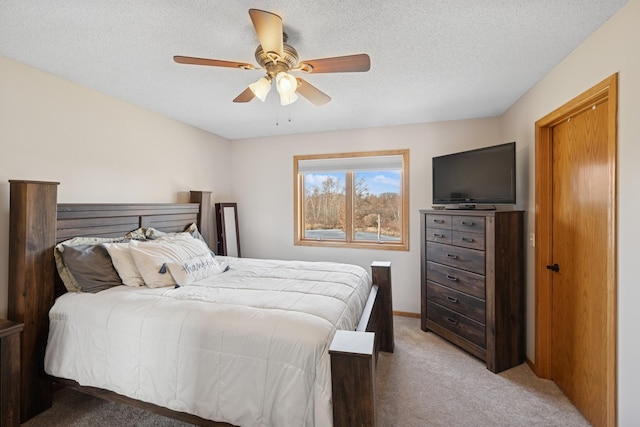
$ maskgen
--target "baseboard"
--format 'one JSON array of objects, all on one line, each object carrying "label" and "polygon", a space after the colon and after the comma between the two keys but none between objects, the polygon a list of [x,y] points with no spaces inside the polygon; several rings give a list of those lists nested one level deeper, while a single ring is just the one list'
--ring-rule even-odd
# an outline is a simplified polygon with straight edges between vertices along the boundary
[{"label": "baseboard", "polygon": [[535,364],[529,357],[525,355],[525,362],[531,369],[534,373],[536,373],[536,369]]},{"label": "baseboard", "polygon": [[409,312],[399,311],[395,311],[394,309],[393,314],[393,315],[407,317],[416,318],[420,318],[420,314],[418,313]]}]

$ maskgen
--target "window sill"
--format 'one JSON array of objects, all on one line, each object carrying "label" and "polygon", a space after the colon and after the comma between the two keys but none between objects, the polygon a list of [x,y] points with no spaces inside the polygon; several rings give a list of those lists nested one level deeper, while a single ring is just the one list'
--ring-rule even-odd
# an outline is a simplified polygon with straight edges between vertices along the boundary
[{"label": "window sill", "polygon": [[380,243],[376,242],[349,242],[326,240],[315,240],[308,239],[304,240],[296,240],[293,244],[297,246],[333,247],[348,248],[359,249],[386,250],[408,251],[409,247],[408,243],[400,243],[384,242]]}]

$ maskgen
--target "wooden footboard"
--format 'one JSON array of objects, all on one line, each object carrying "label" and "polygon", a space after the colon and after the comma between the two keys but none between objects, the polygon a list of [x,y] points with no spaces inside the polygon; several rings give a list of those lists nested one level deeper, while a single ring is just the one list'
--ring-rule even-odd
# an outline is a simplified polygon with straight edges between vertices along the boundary
[{"label": "wooden footboard", "polygon": [[[56,296],[65,291],[57,277],[53,249],[57,243],[70,237],[85,236],[118,236],[139,227],[152,227],[165,231],[180,231],[195,221],[211,248],[211,192],[191,192],[191,203],[177,204],[57,204],[57,182],[18,181],[13,179],[10,184],[9,286],[8,301],[8,319],[24,323],[21,350],[21,423],[49,408],[52,403],[52,379],[44,373],[44,357],[49,325],[48,315]],[[373,289],[357,331],[340,331],[336,336],[331,348],[334,416],[336,426],[357,425],[375,425],[375,378],[372,374],[378,351],[394,351],[390,264],[381,262],[372,263]],[[63,384],[103,398],[134,406],[199,425],[225,425],[134,400],[109,391],[79,386],[64,379]],[[364,351],[360,348],[352,349],[348,343],[369,341],[369,348]],[[355,335],[344,340],[343,332]],[[364,374],[370,381],[360,381]]]},{"label": "wooden footboard", "polygon": [[394,352],[394,341],[390,262],[374,262],[371,267],[372,271],[373,287],[356,331],[337,331],[329,350],[331,362],[334,427],[363,426],[376,426],[375,390],[375,367],[378,351]]}]

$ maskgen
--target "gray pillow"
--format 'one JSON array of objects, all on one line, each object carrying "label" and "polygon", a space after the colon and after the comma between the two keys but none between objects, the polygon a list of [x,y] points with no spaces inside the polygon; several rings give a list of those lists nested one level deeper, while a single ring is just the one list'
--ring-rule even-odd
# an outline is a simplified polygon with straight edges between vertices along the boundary
[{"label": "gray pillow", "polygon": [[110,243],[127,242],[130,240],[144,239],[144,234],[143,229],[139,229],[133,231],[122,237],[76,237],[57,244],[54,249],[54,255],[57,271],[67,291],[72,292],[82,292],[82,288],[78,283],[63,259],[63,253],[68,247],[87,245],[99,245],[103,243]]},{"label": "gray pillow", "polygon": [[82,244],[81,245],[65,246],[61,254],[63,262],[66,268],[74,283],[74,289],[67,289],[82,292],[95,293],[105,289],[123,284],[113,265],[107,250],[102,244]]}]

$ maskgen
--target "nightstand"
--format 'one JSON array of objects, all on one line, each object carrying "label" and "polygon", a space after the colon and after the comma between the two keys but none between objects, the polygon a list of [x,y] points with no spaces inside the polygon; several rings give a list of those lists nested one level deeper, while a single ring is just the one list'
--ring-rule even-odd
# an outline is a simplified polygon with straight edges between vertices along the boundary
[{"label": "nightstand", "polygon": [[6,320],[0,320],[0,427],[14,427],[20,425],[20,348],[21,345],[20,335],[24,327],[24,324]]}]

